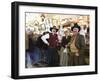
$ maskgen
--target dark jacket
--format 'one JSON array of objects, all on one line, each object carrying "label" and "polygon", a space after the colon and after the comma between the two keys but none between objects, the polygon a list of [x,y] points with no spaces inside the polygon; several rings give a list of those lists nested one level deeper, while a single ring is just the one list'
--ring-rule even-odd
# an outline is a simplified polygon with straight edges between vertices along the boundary
[{"label": "dark jacket", "polygon": [[84,53],[85,43],[85,39],[83,35],[78,34],[76,38],[75,45],[79,50],[79,53],[82,54]]},{"label": "dark jacket", "polygon": [[66,39],[66,36],[63,36],[62,39],[61,44],[65,49],[65,45],[66,45],[70,42],[71,38],[71,36],[68,36]]},{"label": "dark jacket", "polygon": [[[75,45],[76,47],[79,51],[80,52],[84,51],[85,43],[85,39],[83,35],[77,34],[75,42]],[[71,49],[69,47],[71,43],[69,43],[68,48]],[[72,38],[72,37],[71,36],[71,38]],[[71,41],[71,40],[70,39],[70,41]]]}]

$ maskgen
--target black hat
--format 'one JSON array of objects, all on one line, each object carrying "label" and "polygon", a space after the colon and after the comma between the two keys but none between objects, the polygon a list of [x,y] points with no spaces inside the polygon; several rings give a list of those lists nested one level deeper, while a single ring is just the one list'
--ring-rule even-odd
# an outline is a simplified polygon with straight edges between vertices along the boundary
[{"label": "black hat", "polygon": [[52,29],[55,29],[57,33],[58,29],[57,30],[56,26],[54,26],[50,28],[50,31],[52,31]]},{"label": "black hat", "polygon": [[73,27],[71,27],[72,32],[74,28],[78,28],[80,32],[81,28],[76,22]]}]

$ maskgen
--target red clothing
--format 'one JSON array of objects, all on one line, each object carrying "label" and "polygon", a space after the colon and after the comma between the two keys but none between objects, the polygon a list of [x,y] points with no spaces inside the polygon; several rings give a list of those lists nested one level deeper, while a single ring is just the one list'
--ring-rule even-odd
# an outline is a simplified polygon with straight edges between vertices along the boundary
[{"label": "red clothing", "polygon": [[50,33],[50,36],[48,40],[49,44],[49,47],[53,47],[53,48],[57,47],[58,43],[58,36],[59,35]]}]

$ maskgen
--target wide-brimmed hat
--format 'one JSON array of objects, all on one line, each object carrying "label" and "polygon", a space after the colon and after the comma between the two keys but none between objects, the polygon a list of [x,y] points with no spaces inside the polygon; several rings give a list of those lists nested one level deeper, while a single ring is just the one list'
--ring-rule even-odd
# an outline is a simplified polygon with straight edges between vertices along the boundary
[{"label": "wide-brimmed hat", "polygon": [[50,28],[50,31],[52,31],[52,29],[55,29],[57,33],[58,29],[57,30],[56,26],[54,26]]},{"label": "wide-brimmed hat", "polygon": [[74,26],[71,27],[72,32],[74,28],[78,28],[80,32],[81,28],[76,22],[74,25]]}]

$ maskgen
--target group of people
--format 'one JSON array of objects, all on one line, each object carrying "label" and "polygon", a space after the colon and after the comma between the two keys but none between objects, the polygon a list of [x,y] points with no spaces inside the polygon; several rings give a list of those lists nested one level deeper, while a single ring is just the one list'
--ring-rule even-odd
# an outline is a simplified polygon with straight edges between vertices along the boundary
[{"label": "group of people", "polygon": [[86,64],[85,59],[85,45],[86,47],[85,37],[79,33],[81,29],[81,27],[76,23],[75,22],[74,26],[71,27],[71,30],[73,34],[71,37],[68,33],[70,32],[67,30],[64,31],[64,36],[61,37],[61,40],[59,40],[58,33],[56,32],[60,31],[56,28],[56,26],[51,27],[50,30],[52,32],[45,32],[41,35],[38,35],[38,37],[34,36],[32,32],[26,33],[25,43],[26,45],[26,62],[25,66],[28,67],[47,67],[64,66],[75,66],[84,65]]}]

